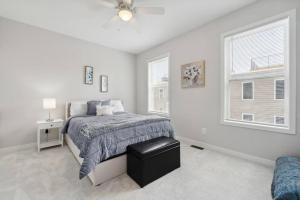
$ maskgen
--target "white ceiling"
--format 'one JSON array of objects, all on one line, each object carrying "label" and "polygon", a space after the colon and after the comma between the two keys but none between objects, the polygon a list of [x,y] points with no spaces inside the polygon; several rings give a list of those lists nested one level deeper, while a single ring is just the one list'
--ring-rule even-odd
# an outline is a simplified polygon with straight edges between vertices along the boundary
[{"label": "white ceiling", "polygon": [[164,6],[167,13],[163,16],[143,15],[136,16],[136,20],[129,24],[119,21],[108,29],[104,29],[102,25],[109,21],[116,12],[112,9],[102,7],[97,0],[0,0],[0,16],[18,21],[77,38],[132,53],[139,53],[143,51],[196,28],[197,27],[256,1],[257,0],[135,0],[135,5],[152,6]]}]

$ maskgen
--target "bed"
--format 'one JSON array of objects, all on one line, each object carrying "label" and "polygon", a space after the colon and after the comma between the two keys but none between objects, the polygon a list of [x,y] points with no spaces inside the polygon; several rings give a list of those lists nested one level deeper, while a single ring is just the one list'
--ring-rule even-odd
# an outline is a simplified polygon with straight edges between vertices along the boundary
[{"label": "bed", "polygon": [[65,134],[65,141],[71,151],[81,166],[79,174],[79,178],[83,178],[87,176],[91,181],[94,186],[102,183],[110,179],[120,175],[126,172],[126,148],[128,145],[163,136],[170,137],[174,137],[174,133],[169,119],[167,118],[153,115],[140,115],[131,113],[123,112],[114,113],[114,115],[108,116],[80,115],[76,115],[72,116],[70,113],[70,108],[72,104],[76,105],[77,101],[66,102],[66,122],[62,132]]}]

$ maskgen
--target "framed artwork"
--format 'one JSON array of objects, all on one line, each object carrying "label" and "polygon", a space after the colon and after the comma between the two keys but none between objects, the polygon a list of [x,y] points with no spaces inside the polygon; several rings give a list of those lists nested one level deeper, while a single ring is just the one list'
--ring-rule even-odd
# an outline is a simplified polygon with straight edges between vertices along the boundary
[{"label": "framed artwork", "polygon": [[91,66],[85,66],[85,84],[92,85],[93,83],[93,67]]},{"label": "framed artwork", "polygon": [[181,66],[181,84],[182,88],[190,88],[205,87],[205,61],[203,60],[200,61],[187,64]]},{"label": "framed artwork", "polygon": [[109,92],[108,91],[108,76],[106,75],[100,75],[100,92],[105,93]]}]

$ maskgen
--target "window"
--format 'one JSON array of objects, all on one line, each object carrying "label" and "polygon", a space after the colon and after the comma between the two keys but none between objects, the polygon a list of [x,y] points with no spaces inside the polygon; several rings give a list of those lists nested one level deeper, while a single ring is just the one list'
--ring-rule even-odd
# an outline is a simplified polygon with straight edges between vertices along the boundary
[{"label": "window", "polygon": [[[254,25],[251,25],[222,35],[223,51],[223,59],[222,74],[223,78],[222,87],[222,123],[235,126],[287,133],[295,133],[295,89],[296,85],[295,68],[296,48],[295,44],[296,39],[295,16],[295,11],[289,12]],[[255,113],[255,117],[251,113]]]},{"label": "window", "polygon": [[280,116],[275,116],[274,119],[274,124],[279,125],[284,125],[285,123],[284,117]]},{"label": "window", "polygon": [[275,95],[275,99],[284,99],[284,80],[275,80],[275,89],[274,93]]},{"label": "window", "polygon": [[254,119],[254,114],[247,113],[243,113],[242,116],[243,121],[253,121]]},{"label": "window", "polygon": [[167,114],[169,113],[169,99],[168,95],[169,87],[169,57],[162,57],[164,58],[156,59],[148,63],[148,112]]},{"label": "window", "polygon": [[253,82],[243,82],[242,85],[242,91],[243,89],[242,95],[244,100],[251,99],[249,100],[253,99]]}]

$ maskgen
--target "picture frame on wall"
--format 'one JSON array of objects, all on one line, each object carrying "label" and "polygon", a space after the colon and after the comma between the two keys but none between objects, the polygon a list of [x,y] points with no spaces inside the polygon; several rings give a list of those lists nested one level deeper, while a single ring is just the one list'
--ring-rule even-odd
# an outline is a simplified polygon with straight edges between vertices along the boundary
[{"label": "picture frame on wall", "polygon": [[108,91],[108,76],[106,75],[100,75],[100,92],[105,93],[109,92]]},{"label": "picture frame on wall", "polygon": [[94,84],[93,83],[93,75],[94,77],[93,72],[93,67],[91,66],[85,66],[85,84],[90,85]]},{"label": "picture frame on wall", "polygon": [[205,87],[205,60],[199,60],[201,61],[186,64],[181,66],[181,84],[182,88],[190,88]]}]

